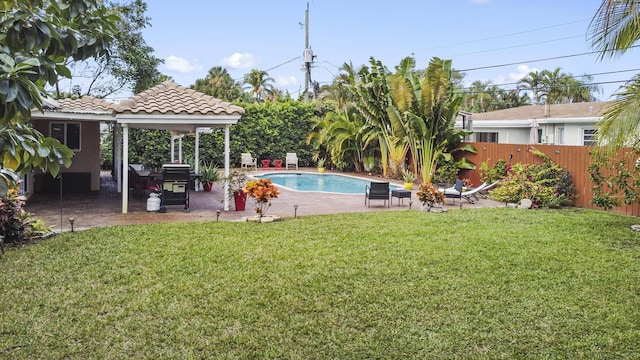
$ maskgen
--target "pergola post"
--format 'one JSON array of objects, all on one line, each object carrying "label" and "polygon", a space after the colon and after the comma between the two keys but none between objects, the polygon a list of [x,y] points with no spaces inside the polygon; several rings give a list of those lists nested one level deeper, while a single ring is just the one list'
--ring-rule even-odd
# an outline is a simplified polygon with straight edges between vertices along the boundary
[{"label": "pergola post", "polygon": [[127,124],[122,124],[123,136],[123,149],[122,180],[122,213],[128,213],[128,188],[129,190],[128,181],[128,166],[129,162],[128,157],[128,152],[129,143],[128,145],[129,137],[129,129]]},{"label": "pergola post", "polygon": [[122,167],[119,165],[122,164],[122,145],[121,130],[121,126],[116,123],[113,128],[114,136],[113,148],[114,154],[114,159],[113,168],[115,179],[117,179],[117,191],[118,193],[122,192]]},{"label": "pergola post", "polygon": [[229,195],[228,197],[229,189],[229,182],[228,178],[230,173],[230,125],[225,125],[224,142],[225,179],[223,192],[224,204],[224,210],[229,211],[230,206]]}]

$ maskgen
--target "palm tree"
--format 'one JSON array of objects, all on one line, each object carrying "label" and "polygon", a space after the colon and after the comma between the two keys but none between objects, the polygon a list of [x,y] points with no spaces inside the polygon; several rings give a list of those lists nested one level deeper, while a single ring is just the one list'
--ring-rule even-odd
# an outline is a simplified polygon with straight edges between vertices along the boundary
[{"label": "palm tree", "polygon": [[252,69],[246,76],[245,74],[244,83],[250,85],[250,89],[249,93],[254,99],[254,103],[259,103],[264,101],[266,96],[271,93],[273,87],[272,83],[275,81],[273,78],[269,77],[267,72],[256,69]]},{"label": "palm tree", "polygon": [[220,66],[217,66],[210,69],[207,75],[204,79],[197,79],[194,85],[191,86],[192,89],[196,90],[225,101],[232,101],[240,99],[242,94],[242,87],[235,81],[233,79],[226,69]]},{"label": "palm tree", "polygon": [[536,70],[531,72],[524,77],[520,81],[522,90],[530,91],[535,99],[535,103],[540,103],[542,97],[546,96],[546,92],[544,88],[544,78],[543,74]]},{"label": "palm tree", "polygon": [[[629,49],[640,39],[640,4],[635,0],[604,0],[596,13],[589,26],[589,37],[593,48],[599,51],[601,59],[625,53]],[[617,97],[611,106],[606,109],[603,115],[603,119],[598,123],[598,143],[601,145],[606,143],[616,148],[631,144],[635,145],[640,131],[640,79],[638,74],[618,90]]]}]

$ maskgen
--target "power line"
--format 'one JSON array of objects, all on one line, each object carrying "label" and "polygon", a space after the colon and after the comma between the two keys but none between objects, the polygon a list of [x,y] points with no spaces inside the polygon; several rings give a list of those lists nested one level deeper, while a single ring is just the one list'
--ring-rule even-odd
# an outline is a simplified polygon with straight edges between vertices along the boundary
[{"label": "power line", "polygon": [[444,45],[436,47],[429,48],[417,50],[415,51],[418,52],[432,50],[451,47],[462,45],[472,44],[484,41],[498,39],[511,36],[518,35],[549,29],[577,23],[582,22],[590,19],[582,19],[574,21],[560,24],[552,25],[535,29],[528,30],[512,33],[495,36],[473,40],[452,44]]},{"label": "power line", "polygon": [[[588,74],[584,74],[576,76],[570,75],[573,77],[586,77],[602,75],[614,74],[628,72],[636,71],[640,71],[640,67],[635,69],[630,69],[614,71],[596,73]],[[495,84],[490,83],[486,85],[489,86],[494,86],[499,87],[503,86],[516,85],[522,83],[522,81],[518,81],[518,82]],[[464,89],[470,89],[473,87],[471,86],[467,87],[464,87]],[[592,83],[595,84],[599,84],[597,83]]]},{"label": "power line", "polygon": [[[298,59],[302,59],[301,56],[297,56],[293,58],[282,63],[265,70],[263,71],[268,72],[275,69],[285,65],[293,61]],[[237,81],[243,80],[248,73],[246,73],[243,77],[235,79],[232,80]]]},{"label": "power line", "polygon": [[[588,52],[566,55],[537,59],[502,64],[471,68],[467,69],[455,69],[460,72],[465,72],[479,70],[494,68],[510,66],[526,63],[540,62],[544,61],[575,57],[594,54],[601,53],[601,51],[592,51]],[[629,49],[634,48],[640,47],[640,45],[629,46]]]},{"label": "power line", "polygon": [[567,40],[582,37],[582,35],[575,35],[575,36],[553,39],[546,40],[538,42],[531,43],[511,46],[507,47],[492,49],[473,52],[458,54],[452,55],[450,56],[446,56],[446,58],[451,58],[459,56],[464,56],[478,54],[498,51],[511,49],[525,47],[529,46],[534,45],[546,44],[551,42]]}]

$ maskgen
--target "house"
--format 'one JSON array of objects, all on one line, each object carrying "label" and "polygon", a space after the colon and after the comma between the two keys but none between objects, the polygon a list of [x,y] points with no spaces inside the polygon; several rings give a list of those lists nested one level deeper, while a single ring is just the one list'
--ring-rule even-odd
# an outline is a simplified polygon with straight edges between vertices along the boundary
[{"label": "house", "polygon": [[[112,123],[114,131],[114,164],[122,164],[122,167],[114,166],[119,190],[122,194],[122,212],[126,214],[128,203],[128,191],[121,191],[128,188],[128,172],[120,170],[128,168],[128,140],[130,128],[161,129],[172,131],[179,134],[195,133],[197,144],[199,133],[215,127],[225,129],[225,175],[229,174],[229,130],[231,125],[236,124],[244,113],[243,108],[171,82],[166,81],[117,104],[88,96],[78,99],[47,100],[44,105],[44,112],[33,111],[31,120],[34,127],[46,136],[54,137],[74,151],[71,167],[61,169],[63,192],[84,192],[100,190],[100,125],[106,123]],[[25,176],[23,188],[27,193],[60,191],[60,181],[37,170]],[[198,152],[196,148],[195,164],[198,164]],[[225,211],[229,208],[228,200],[225,200]]]},{"label": "house", "polygon": [[456,121],[455,128],[472,130],[473,134],[467,140],[479,142],[490,142],[512,144],[533,144],[531,143],[558,145],[593,145],[595,141],[596,123],[601,119],[608,102],[585,102],[581,103],[542,105],[530,105],[482,113],[469,113],[461,112]]}]

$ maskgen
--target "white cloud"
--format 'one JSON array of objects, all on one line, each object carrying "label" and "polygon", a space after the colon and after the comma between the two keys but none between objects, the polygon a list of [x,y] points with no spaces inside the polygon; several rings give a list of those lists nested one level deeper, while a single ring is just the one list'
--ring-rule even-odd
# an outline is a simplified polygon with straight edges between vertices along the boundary
[{"label": "white cloud", "polygon": [[232,69],[246,69],[255,68],[259,62],[255,55],[248,53],[235,53],[230,56],[223,59],[220,63],[220,65],[228,67]]},{"label": "white cloud", "polygon": [[191,61],[177,56],[171,55],[165,59],[165,66],[167,70],[173,71],[186,74],[196,71],[202,71],[202,66],[198,59]]},{"label": "white cloud", "polygon": [[518,81],[520,80],[531,72],[539,71],[539,70],[535,68],[531,68],[527,65],[518,65],[517,68],[517,72],[512,72],[509,74],[509,78],[514,81]]},{"label": "white cloud", "polygon": [[297,86],[298,84],[296,77],[291,75],[292,76],[279,76],[275,77],[276,87],[280,88],[284,88],[292,86]]}]

